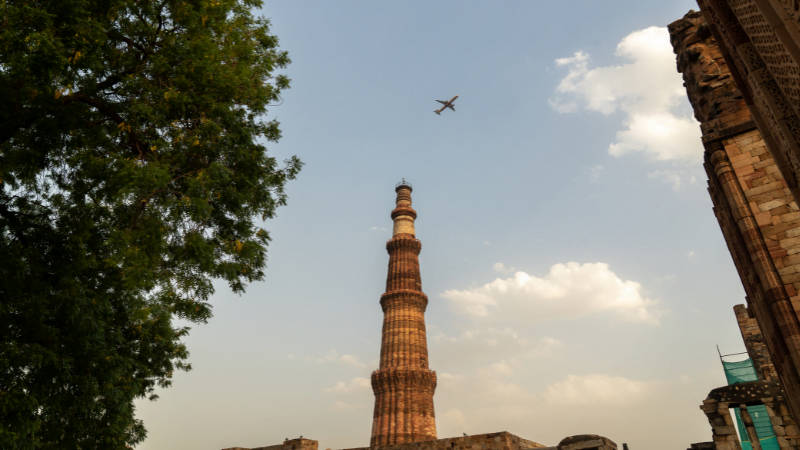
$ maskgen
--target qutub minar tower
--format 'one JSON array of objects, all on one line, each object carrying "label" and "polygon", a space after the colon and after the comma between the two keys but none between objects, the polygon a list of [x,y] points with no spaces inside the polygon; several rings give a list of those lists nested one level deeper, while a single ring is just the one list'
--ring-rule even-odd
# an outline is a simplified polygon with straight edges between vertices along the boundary
[{"label": "qutub minar tower", "polygon": [[[478,448],[484,450],[617,450],[616,444],[603,436],[589,434],[572,436],[562,439],[558,446],[549,447],[520,437],[505,431],[437,439],[433,397],[437,384],[437,374],[429,368],[428,352],[424,314],[428,303],[427,297],[422,291],[418,256],[421,249],[421,243],[415,236],[416,211],[411,208],[412,186],[404,180],[396,185],[396,208],[390,213],[394,223],[392,239],[387,242],[386,248],[390,256],[385,293],[379,298],[384,314],[379,369],[372,373],[371,382],[375,398],[372,432],[369,447],[351,448],[346,450],[469,450]],[[223,450],[319,450],[319,442],[301,436],[296,439],[286,439],[281,445],[254,448],[232,447]]]},{"label": "qutub minar tower", "polygon": [[411,208],[411,185],[404,180],[396,186],[396,207],[390,214],[394,222],[392,239],[385,245],[390,256],[385,293],[381,296],[380,303],[384,313],[380,359],[380,368],[372,373],[371,380],[375,401],[372,432],[370,446],[437,440],[433,398],[437,382],[436,373],[429,369],[428,353],[424,315],[428,302],[427,296],[422,292],[418,255],[421,249],[421,243],[415,236],[416,211]]}]

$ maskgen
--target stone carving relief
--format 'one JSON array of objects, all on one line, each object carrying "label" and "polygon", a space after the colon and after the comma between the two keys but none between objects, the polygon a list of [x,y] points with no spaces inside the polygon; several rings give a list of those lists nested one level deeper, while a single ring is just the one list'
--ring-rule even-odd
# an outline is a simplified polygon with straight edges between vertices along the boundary
[{"label": "stone carving relief", "polygon": [[[773,28],[766,20],[753,0],[729,0],[730,7],[747,34],[758,55],[769,68],[772,75],[789,102],[795,111],[800,111],[800,69],[776,34]],[[799,0],[791,0],[795,3]]]},{"label": "stone carving relief", "polygon": [[797,22],[800,22],[800,0],[779,0],[780,4],[789,18]]}]

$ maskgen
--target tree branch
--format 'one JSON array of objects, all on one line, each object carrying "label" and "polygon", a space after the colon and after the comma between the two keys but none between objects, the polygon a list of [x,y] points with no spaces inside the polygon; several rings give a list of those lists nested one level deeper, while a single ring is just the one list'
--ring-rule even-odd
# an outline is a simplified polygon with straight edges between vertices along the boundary
[{"label": "tree branch", "polygon": [[124,119],[115,112],[111,107],[96,99],[91,98],[84,94],[80,93],[75,93],[62,97],[64,105],[77,101],[91,106],[104,114],[113,120],[118,124],[123,123]]}]

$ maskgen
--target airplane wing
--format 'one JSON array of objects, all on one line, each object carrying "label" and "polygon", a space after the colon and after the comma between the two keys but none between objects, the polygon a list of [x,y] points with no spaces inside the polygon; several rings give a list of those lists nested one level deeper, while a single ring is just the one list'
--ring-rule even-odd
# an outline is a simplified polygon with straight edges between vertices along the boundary
[{"label": "airplane wing", "polygon": [[438,102],[442,104],[447,104],[447,103],[446,101],[436,100]]},{"label": "airplane wing", "polygon": [[454,106],[451,104],[447,105],[447,108],[448,106],[451,110],[455,111]]}]

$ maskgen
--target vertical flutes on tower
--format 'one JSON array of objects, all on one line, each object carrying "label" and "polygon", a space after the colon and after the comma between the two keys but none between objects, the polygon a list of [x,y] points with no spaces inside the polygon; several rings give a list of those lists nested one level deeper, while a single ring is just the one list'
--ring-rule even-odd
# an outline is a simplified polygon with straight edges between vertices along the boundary
[{"label": "vertical flutes on tower", "polygon": [[417,212],[411,207],[411,185],[404,180],[396,186],[396,206],[390,215],[394,222],[393,238],[385,245],[390,256],[386,287],[386,291],[381,297],[380,303],[384,312],[380,362],[380,368],[372,373],[372,386],[376,398],[370,446],[436,440],[436,431],[433,397],[436,386],[436,374],[429,369],[426,333],[424,315],[428,301],[427,297],[422,291],[418,257],[422,243],[416,239],[414,224]]}]

